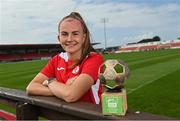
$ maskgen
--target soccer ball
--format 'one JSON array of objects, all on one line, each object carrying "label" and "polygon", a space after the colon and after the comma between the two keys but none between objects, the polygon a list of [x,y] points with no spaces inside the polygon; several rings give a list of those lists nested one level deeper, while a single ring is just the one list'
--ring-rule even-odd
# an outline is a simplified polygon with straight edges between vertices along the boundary
[{"label": "soccer ball", "polygon": [[105,85],[106,88],[110,90],[115,90],[122,89],[124,87],[124,83],[125,79],[127,79],[129,75],[129,69],[127,65],[124,61],[120,60],[119,61],[114,59],[108,59],[110,60],[106,60],[100,67],[98,73],[98,77],[100,81],[103,85]]}]

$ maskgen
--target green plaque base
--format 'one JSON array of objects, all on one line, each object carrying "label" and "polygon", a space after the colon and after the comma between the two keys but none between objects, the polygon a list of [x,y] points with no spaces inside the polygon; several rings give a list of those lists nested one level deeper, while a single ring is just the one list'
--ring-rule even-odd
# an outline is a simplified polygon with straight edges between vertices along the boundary
[{"label": "green plaque base", "polygon": [[124,89],[123,88],[122,92],[104,92],[102,95],[102,111],[103,115],[125,115],[127,110],[127,105],[126,90]]}]

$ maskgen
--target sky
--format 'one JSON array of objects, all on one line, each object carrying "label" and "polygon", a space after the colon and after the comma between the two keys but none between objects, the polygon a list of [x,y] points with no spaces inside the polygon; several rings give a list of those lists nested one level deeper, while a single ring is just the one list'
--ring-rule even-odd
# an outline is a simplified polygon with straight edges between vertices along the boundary
[{"label": "sky", "polygon": [[[70,13],[70,12],[75,11],[80,13],[86,22],[91,34],[93,44],[96,42],[101,43],[95,46],[95,48],[105,48],[105,37],[106,39],[106,47],[120,46],[128,43],[132,43],[137,42],[143,39],[149,38],[153,38],[155,36],[159,36],[162,41],[172,40],[176,39],[180,37],[180,0],[0,0],[0,44],[51,44],[58,43],[57,37],[58,33],[57,28],[59,22],[62,18]],[[104,26],[103,19],[106,19],[105,25],[105,29]]]}]

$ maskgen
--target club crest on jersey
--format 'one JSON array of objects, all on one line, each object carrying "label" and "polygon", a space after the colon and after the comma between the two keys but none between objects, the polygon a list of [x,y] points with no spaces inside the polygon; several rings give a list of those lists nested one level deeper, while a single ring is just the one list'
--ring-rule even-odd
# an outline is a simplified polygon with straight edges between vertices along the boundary
[{"label": "club crest on jersey", "polygon": [[76,66],[72,71],[73,74],[77,74],[79,71],[79,66]]}]

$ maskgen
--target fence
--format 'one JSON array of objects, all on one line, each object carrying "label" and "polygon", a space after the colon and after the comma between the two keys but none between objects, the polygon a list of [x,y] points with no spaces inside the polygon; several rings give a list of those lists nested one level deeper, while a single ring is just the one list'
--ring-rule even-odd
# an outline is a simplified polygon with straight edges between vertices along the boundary
[{"label": "fence", "polygon": [[168,120],[173,119],[168,117],[163,117],[147,113],[139,112],[141,113],[136,113],[132,110],[128,110],[126,115],[124,116],[106,116],[102,115],[101,107],[102,106],[84,102],[67,103],[62,100],[55,97],[37,96],[28,96],[25,92],[25,91],[15,89],[11,89],[2,87],[0,87],[0,102],[4,104],[8,104],[8,105],[16,108],[16,116],[17,120],[38,120],[40,116],[46,118],[50,120],[64,120],[62,119],[71,120],[93,119],[94,120],[103,119],[110,120],[108,119],[121,120],[149,120],[160,120],[164,119]]}]

